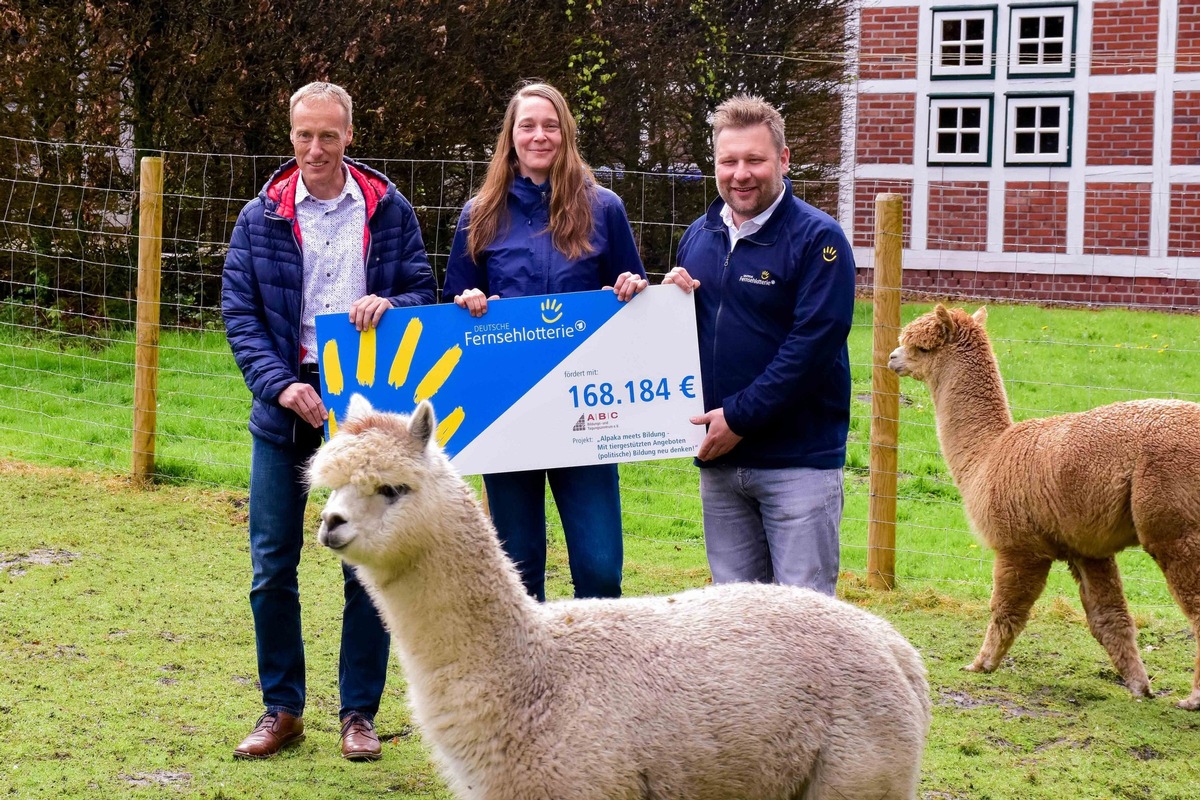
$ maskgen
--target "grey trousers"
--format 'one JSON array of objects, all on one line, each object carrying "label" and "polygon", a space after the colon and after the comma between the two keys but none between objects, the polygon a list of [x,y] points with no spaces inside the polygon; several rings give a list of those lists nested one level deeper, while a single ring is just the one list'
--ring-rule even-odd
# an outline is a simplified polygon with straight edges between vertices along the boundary
[{"label": "grey trousers", "polygon": [[805,468],[760,469],[722,466],[701,468],[700,488],[703,507],[705,547],[714,583],[744,581],[804,586],[833,596],[839,571],[839,528],[844,504],[843,471]]}]

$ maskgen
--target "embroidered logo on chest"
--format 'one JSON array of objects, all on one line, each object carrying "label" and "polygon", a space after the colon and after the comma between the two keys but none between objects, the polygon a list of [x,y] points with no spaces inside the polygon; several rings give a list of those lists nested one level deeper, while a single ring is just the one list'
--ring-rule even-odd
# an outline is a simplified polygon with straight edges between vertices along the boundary
[{"label": "embroidered logo on chest", "polygon": [[774,286],[777,281],[767,270],[762,270],[759,276],[747,275],[740,275],[739,282],[762,286]]}]

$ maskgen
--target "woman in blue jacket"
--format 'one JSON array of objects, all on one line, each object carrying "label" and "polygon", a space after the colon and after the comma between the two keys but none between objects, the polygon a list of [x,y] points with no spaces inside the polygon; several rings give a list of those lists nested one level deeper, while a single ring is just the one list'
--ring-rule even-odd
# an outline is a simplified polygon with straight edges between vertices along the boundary
[{"label": "woman in blue jacket", "polygon": [[[484,184],[462,211],[450,254],[443,294],[477,318],[486,313],[489,299],[612,288],[623,302],[648,285],[623,204],[617,195],[599,185],[578,151],[575,122],[561,93],[545,83],[525,85],[510,100]],[[504,549],[516,564],[528,593],[542,601],[545,597],[546,527],[544,494],[548,479],[562,521],[576,597],[619,597],[623,552],[617,465],[607,464],[484,475],[493,520]]]}]

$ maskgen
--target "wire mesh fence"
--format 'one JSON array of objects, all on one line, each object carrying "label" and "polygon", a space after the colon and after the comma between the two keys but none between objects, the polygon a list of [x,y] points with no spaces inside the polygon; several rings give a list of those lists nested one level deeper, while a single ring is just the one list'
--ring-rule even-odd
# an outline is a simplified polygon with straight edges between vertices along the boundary
[{"label": "wire mesh fence", "polygon": [[[138,197],[134,157],[129,149],[0,138],[0,453],[23,460],[122,472],[129,468],[132,417]],[[281,162],[279,157],[165,152],[161,322],[159,357],[157,478],[241,490],[249,473],[248,393],[225,343],[220,311],[220,281],[225,249],[240,210]],[[1190,314],[1128,311],[1127,304],[1087,294],[1042,305],[1010,305],[988,321],[1016,419],[1080,410],[1116,400],[1155,397],[1200,398],[1200,319]],[[902,381],[896,571],[900,580],[941,587],[966,586],[983,597],[990,585],[990,558],[969,534],[958,493],[940,454],[929,394],[921,384]],[[716,196],[713,180],[690,168],[657,173],[598,167],[596,178],[623,198],[648,272],[656,279],[672,265],[679,236]],[[622,484],[628,536],[662,548],[702,548],[697,471],[686,459],[622,466]],[[443,273],[459,211],[482,179],[487,164],[475,161],[427,161],[363,157],[364,161],[388,175],[415,206],[436,275]],[[929,235],[923,259],[937,258],[970,280],[911,285],[903,321],[927,309],[932,296],[963,303],[1029,300],[1003,287],[1053,270],[1055,254],[1027,253],[1003,273],[994,264],[1005,243],[982,241],[975,250],[952,249],[958,239]],[[871,310],[865,298],[857,309],[851,339],[853,394],[842,558],[848,569],[861,569],[866,560],[868,442],[871,418]],[[1161,577],[1145,555],[1134,553],[1126,570],[1130,598],[1148,608],[1171,608]],[[796,182],[795,193],[835,216],[842,200],[864,190],[848,177],[840,182]],[[856,231],[862,287],[870,286],[870,241]],[[1112,279],[1099,271],[1071,278],[1083,283]],[[1158,294],[1195,292],[1186,280]],[[1191,307],[1184,301],[1159,304],[1166,311]],[[1060,575],[1052,586],[1068,591],[1071,580]]]}]

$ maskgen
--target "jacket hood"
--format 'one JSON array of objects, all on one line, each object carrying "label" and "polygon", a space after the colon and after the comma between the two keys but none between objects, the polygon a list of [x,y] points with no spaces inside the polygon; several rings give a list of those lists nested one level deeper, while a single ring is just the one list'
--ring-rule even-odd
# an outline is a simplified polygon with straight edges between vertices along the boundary
[{"label": "jacket hood", "polygon": [[[295,198],[300,172],[297,160],[293,157],[279,167],[266,182],[259,194],[268,213],[294,221],[295,217]],[[382,201],[386,198],[389,190],[394,188],[390,180],[382,173],[368,166],[344,156],[342,161],[347,167],[351,178],[355,180],[362,190],[366,206],[366,216],[369,221]]]}]

